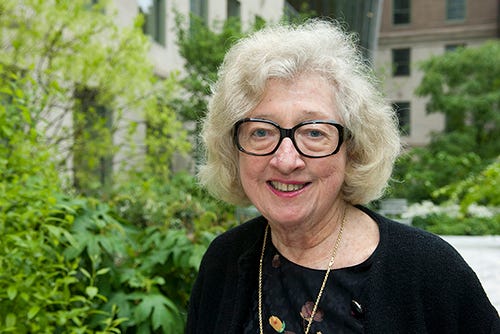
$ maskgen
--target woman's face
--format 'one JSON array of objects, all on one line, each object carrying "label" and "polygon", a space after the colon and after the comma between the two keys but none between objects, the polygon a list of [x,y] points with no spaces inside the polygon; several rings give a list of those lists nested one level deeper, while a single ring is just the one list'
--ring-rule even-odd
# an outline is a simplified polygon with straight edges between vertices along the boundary
[{"label": "woman's face", "polygon": [[[331,219],[338,208],[343,205],[340,190],[343,183],[346,164],[345,144],[341,146],[340,150],[337,154],[321,158],[307,158],[299,154],[289,138],[284,138],[276,152],[267,156],[254,156],[239,152],[240,177],[245,193],[254,205],[270,222],[278,224],[285,228],[293,228],[303,224],[310,225]],[[273,79],[269,80],[262,100],[246,117],[267,119],[277,123],[283,128],[291,128],[299,123],[310,120],[332,120],[344,124],[335,106],[331,85],[320,76],[305,74],[292,81]]]}]

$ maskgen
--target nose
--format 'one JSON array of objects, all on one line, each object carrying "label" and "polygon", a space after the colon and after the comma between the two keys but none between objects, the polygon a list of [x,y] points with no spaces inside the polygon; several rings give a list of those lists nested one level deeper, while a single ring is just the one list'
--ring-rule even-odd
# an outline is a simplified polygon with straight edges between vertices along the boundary
[{"label": "nose", "polygon": [[305,163],[302,156],[298,152],[290,138],[284,138],[280,144],[276,152],[274,153],[270,163],[272,166],[278,169],[283,173],[287,174],[297,169],[302,169],[305,165]]}]

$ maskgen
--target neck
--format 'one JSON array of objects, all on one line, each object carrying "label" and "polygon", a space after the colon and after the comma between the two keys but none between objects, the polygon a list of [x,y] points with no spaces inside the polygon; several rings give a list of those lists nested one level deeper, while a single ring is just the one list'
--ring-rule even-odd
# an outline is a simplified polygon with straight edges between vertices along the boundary
[{"label": "neck", "polygon": [[313,223],[303,224],[295,228],[284,228],[283,226],[270,222],[272,239],[274,245],[281,254],[289,260],[299,265],[314,269],[325,269],[328,265],[331,256],[331,252],[337,238],[345,214],[346,221],[348,214],[348,204],[345,203],[332,212],[331,216],[321,222]]}]

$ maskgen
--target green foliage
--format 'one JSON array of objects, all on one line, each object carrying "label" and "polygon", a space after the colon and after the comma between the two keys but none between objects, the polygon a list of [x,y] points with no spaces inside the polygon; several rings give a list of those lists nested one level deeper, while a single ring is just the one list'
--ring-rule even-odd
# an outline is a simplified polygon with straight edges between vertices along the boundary
[{"label": "green foliage", "polygon": [[189,95],[189,98],[184,98],[174,103],[182,103],[178,110],[185,120],[198,121],[205,114],[207,100],[210,93],[210,85],[216,81],[217,71],[223,59],[226,52],[236,40],[244,35],[239,18],[235,17],[228,18],[228,20],[214,23],[213,27],[209,27],[203,19],[195,15],[189,16],[189,23],[186,22],[186,18],[179,13],[176,13],[176,24],[177,42],[180,54],[185,60],[185,68],[186,76],[180,81],[183,87]]},{"label": "green foliage", "polygon": [[[150,46],[148,38],[142,33],[140,17],[133,27],[121,28],[115,22],[115,16],[109,1],[100,1],[95,6],[91,0],[53,1],[24,0],[20,1],[4,0],[0,12],[0,32],[4,47],[0,49],[0,62],[22,76],[27,74],[34,79],[22,88],[28,95],[27,105],[34,123],[45,135],[42,139],[47,146],[57,146],[59,169],[72,168],[76,188],[86,193],[96,193],[103,190],[103,185],[110,186],[109,177],[134,162],[139,153],[149,150],[159,164],[163,164],[162,173],[168,173],[174,152],[186,152],[189,147],[185,133],[173,110],[167,107],[167,101],[177,89],[176,76],[163,79],[157,78],[148,56]],[[147,133],[145,142],[146,146],[137,144],[143,133]],[[120,160],[111,158],[119,156]]]},{"label": "green foliage", "polygon": [[[0,49],[0,229],[0,333],[181,333],[184,329],[187,301],[202,256],[211,240],[235,221],[233,207],[221,204],[199,189],[193,177],[186,174],[171,174],[172,155],[187,151],[190,147],[184,130],[169,105],[177,90],[176,75],[161,80],[154,77],[152,64],[147,62],[148,42],[138,28],[120,29],[114,24],[112,15],[103,15],[106,5],[91,6],[89,1],[78,0],[69,2],[25,0],[21,3],[9,0],[0,4],[0,34],[7,47]],[[61,180],[61,164],[72,156],[76,191],[71,191]],[[127,162],[128,172],[118,173],[114,170],[103,170],[102,162],[118,154]],[[101,176],[112,172],[121,183],[109,184]],[[133,137],[147,129],[143,145],[137,145]],[[75,193],[96,193],[108,201],[75,195]],[[139,172],[133,159],[139,152],[141,161]],[[128,122],[126,113],[143,113]],[[103,183],[107,186],[107,198],[103,192]],[[113,143],[119,132],[121,141]]]},{"label": "green foliage", "polygon": [[495,162],[489,165],[480,172],[471,176],[437,190],[433,194],[435,197],[440,196],[447,196],[451,201],[460,203],[462,212],[466,212],[470,205],[477,204],[487,206],[500,207],[500,157],[498,157]]},{"label": "green foliage", "polygon": [[[64,255],[69,259],[79,259],[83,274],[95,284],[91,294],[99,293],[107,297],[98,307],[109,310],[117,309],[117,315],[121,320],[120,327],[125,332],[149,333],[160,329],[165,333],[181,333],[184,321],[181,311],[183,305],[176,304],[166,291],[161,290],[162,286],[173,284],[180,275],[191,268],[189,262],[192,245],[184,234],[177,230],[178,235],[172,235],[172,231],[151,231],[151,229],[141,230],[124,221],[119,221],[110,206],[88,198],[65,198],[61,200],[66,214],[72,216],[74,221],[71,231],[74,242],[64,250]],[[160,269],[163,265],[170,269],[163,277]],[[176,262],[168,263],[172,257],[176,256]]]},{"label": "green foliage", "polygon": [[464,151],[473,151],[486,158],[495,157],[500,150],[500,41],[490,41],[477,48],[464,48],[439,56],[435,56],[424,62],[421,66],[425,76],[416,91],[418,95],[430,97],[427,107],[428,112],[440,112],[446,116],[446,132],[466,132],[471,138],[471,146],[463,147]]},{"label": "green foliage", "polygon": [[173,229],[184,228],[197,240],[200,232],[207,231],[214,233],[219,233],[236,223],[234,213],[236,209],[232,206],[214,199],[204,190],[200,188],[192,175],[180,172],[168,180],[162,179],[156,175],[144,174],[136,174],[134,178],[116,188],[110,202],[123,219],[133,222],[136,226],[145,227],[155,225],[167,225]]},{"label": "green foliage", "polygon": [[[175,155],[187,154],[191,149],[191,145],[188,139],[188,135],[182,123],[177,119],[177,115],[169,105],[178,89],[176,75],[172,75],[169,79],[158,82],[157,85],[161,87],[152,101],[153,105],[145,110],[145,115],[147,131],[144,141],[144,145],[147,149],[144,164],[142,168],[143,172],[151,174],[161,178],[168,179],[171,177],[172,161]],[[129,179],[131,173],[124,173]],[[127,161],[125,161],[125,170],[127,167]]]},{"label": "green foliage", "polygon": [[[0,268],[0,333],[53,333],[57,332],[80,333],[114,333],[119,322],[112,313],[98,311],[96,307],[104,297],[94,291],[93,283],[80,275],[78,260],[68,260],[62,254],[64,249],[74,241],[69,231],[73,221],[71,216],[65,215],[58,204],[57,196],[60,186],[56,169],[50,158],[50,151],[42,144],[26,102],[30,98],[22,91],[23,83],[30,78],[20,79],[0,65],[0,72],[3,79],[0,84],[0,181]],[[100,314],[102,321],[92,322],[93,316]]]},{"label": "green foliage", "polygon": [[[157,175],[139,174],[117,187],[109,202],[115,209],[122,223],[128,226],[128,240],[134,240],[132,247],[127,256],[120,256],[120,265],[106,264],[115,268],[109,273],[117,277],[106,281],[118,283],[106,289],[110,291],[110,303],[117,303],[122,311],[119,315],[133,320],[123,324],[132,328],[132,332],[148,333],[146,327],[153,329],[160,319],[164,329],[169,328],[165,333],[181,332],[182,327],[173,327],[184,323],[189,295],[202,256],[212,239],[231,225],[235,223],[233,207],[219,202],[212,198],[198,186],[194,177],[186,173],[178,173],[168,180],[161,178]],[[149,308],[149,317],[144,318],[144,308]],[[145,319],[141,324],[140,319]]]},{"label": "green foliage", "polygon": [[[224,229],[216,213],[206,210],[211,207],[215,208],[215,200],[211,205],[208,197],[201,197],[204,192],[196,188],[193,177],[180,173],[173,181],[165,184],[157,183],[158,179],[143,178],[140,185],[133,180],[117,192],[110,202],[112,206],[93,199],[67,197],[61,200],[65,209],[65,215],[71,216],[74,223],[70,230],[74,243],[65,249],[64,254],[68,259],[80,259],[82,268],[95,287],[94,293],[105,295],[108,301],[99,308],[109,312],[116,306],[118,319],[128,319],[121,322],[120,327],[124,333],[183,333],[189,294],[202,257],[212,239]],[[231,212],[217,208],[218,212],[226,218],[231,216]]]},{"label": "green foliage", "polygon": [[424,217],[415,217],[412,221],[412,225],[440,235],[500,235],[500,215],[496,215],[490,218],[482,217],[451,217],[445,214],[434,214]]},{"label": "green foliage", "polygon": [[471,152],[467,152],[456,155],[451,148],[448,152],[443,146],[443,150],[439,150],[435,151],[430,148],[415,148],[400,157],[397,162],[393,175],[389,195],[392,197],[400,197],[405,198],[411,203],[432,199],[438,202],[447,201],[447,197],[440,194],[432,195],[434,191],[451,183],[459,181],[469,177],[480,170],[481,166],[481,158]]},{"label": "green foliage", "polygon": [[[184,324],[189,293],[202,256],[210,242],[221,227],[209,229],[218,215],[204,210],[201,204],[210,207],[202,191],[197,189],[193,178],[186,175],[179,175],[172,184],[161,185],[148,179],[144,181],[152,200],[167,203],[161,210],[146,208],[140,209],[144,216],[141,224],[131,223],[124,219],[134,210],[123,208],[130,203],[122,197],[110,202],[120,209],[121,215],[107,204],[95,199],[60,195],[58,175],[46,147],[40,144],[25,105],[23,92],[10,81],[1,90],[0,126],[2,142],[0,149],[1,174],[0,193],[0,230],[2,237],[0,248],[0,263],[2,270],[0,277],[0,332],[81,333],[182,333]],[[142,200],[145,193],[136,193]]]}]

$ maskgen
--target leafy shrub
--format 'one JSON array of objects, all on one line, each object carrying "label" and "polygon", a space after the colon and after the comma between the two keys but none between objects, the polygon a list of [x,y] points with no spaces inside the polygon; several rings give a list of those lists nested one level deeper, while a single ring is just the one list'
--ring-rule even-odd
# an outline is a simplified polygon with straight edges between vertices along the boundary
[{"label": "leafy shrub", "polygon": [[414,226],[439,234],[452,235],[485,235],[500,234],[500,208],[493,206],[488,207],[475,204],[469,206],[466,211],[463,211],[460,205],[449,202],[437,205],[429,201],[412,204],[404,214],[404,218],[410,218]]},{"label": "leafy shrub", "polygon": [[472,175],[471,176],[437,190],[432,194],[435,196],[446,196],[452,200],[460,203],[461,207],[464,212],[472,205],[477,204],[489,206],[495,206],[500,207],[500,155],[494,162],[487,166],[479,173]]},{"label": "leafy shrub", "polygon": [[[115,332],[119,320],[114,320],[113,315],[97,310],[99,303],[106,298],[94,292],[93,282],[81,275],[78,259],[69,260],[63,256],[64,249],[69,246],[72,239],[69,230],[73,222],[71,217],[66,215],[58,204],[57,195],[60,190],[57,172],[50,159],[50,151],[40,144],[39,137],[25,102],[27,98],[16,83],[21,79],[0,66],[0,120],[0,225],[0,268],[0,332],[25,333],[104,333]],[[92,322],[93,317],[99,313],[101,317],[100,321]]]},{"label": "leafy shrub", "polygon": [[[442,113],[445,117],[445,132],[444,136],[450,138],[447,143],[456,147],[458,152],[474,152],[484,160],[488,160],[497,156],[500,149],[500,120],[499,116],[500,86],[500,62],[490,60],[500,58],[500,41],[492,40],[475,47],[460,48],[454,52],[449,52],[431,57],[419,65],[423,73],[423,78],[416,90],[417,95],[428,97],[426,108],[429,113]],[[468,137],[467,141],[453,143],[453,139]],[[443,150],[452,153],[447,148]]]},{"label": "leafy shrub", "polygon": [[446,235],[500,235],[500,215],[498,214],[490,218],[486,217],[459,217],[461,216],[454,217],[444,214],[432,214],[425,217],[414,217],[412,222],[413,226],[421,228],[437,234]]},{"label": "leafy shrub", "polygon": [[[119,316],[132,319],[121,326],[128,332],[148,333],[161,327],[165,333],[182,333],[185,320],[187,304],[201,258],[215,236],[236,223],[234,214],[235,208],[215,200],[205,191],[200,189],[193,175],[180,172],[168,179],[145,173],[136,173],[129,178],[128,182],[119,184],[108,202],[115,210],[113,219],[121,221],[123,226],[127,227],[125,233],[128,237],[121,236],[122,241],[112,241],[113,245],[130,241],[128,252],[119,251],[120,264],[108,257],[106,266],[113,268],[106,280],[110,285],[103,289],[109,291],[110,300],[108,307],[115,302],[120,308]],[[116,234],[108,236],[117,238]]]},{"label": "leafy shrub", "polygon": [[468,152],[457,155],[450,153],[445,150],[439,150],[435,151],[428,148],[414,148],[400,157],[396,163],[394,173],[389,191],[390,197],[397,197],[406,198],[410,203],[414,203],[432,199],[433,201],[440,202],[447,200],[446,196],[433,196],[434,191],[449,184],[465,179],[480,171],[483,162],[479,156],[472,152]]},{"label": "leafy shrub", "polygon": [[[141,224],[135,224],[121,218],[115,209],[104,203],[94,199],[66,197],[64,201],[65,215],[71,216],[74,221],[71,231],[73,241],[64,253],[69,259],[80,259],[82,270],[95,287],[95,292],[107,297],[107,302],[99,307],[109,312],[117,306],[117,315],[121,320],[120,327],[124,333],[182,333],[184,329],[187,301],[202,257],[215,233],[202,228],[194,233],[181,226],[175,226],[168,221],[145,221]],[[165,214],[170,210],[167,206],[162,208]],[[140,216],[149,217],[147,213],[142,211]]]},{"label": "leafy shrub", "polygon": [[0,49],[0,63],[18,70],[21,76],[30,76],[31,80],[22,87],[24,92],[29,92],[25,102],[31,114],[33,123],[41,133],[46,146],[52,146],[56,153],[51,158],[57,160],[60,168],[72,176],[68,183],[82,193],[100,196],[113,182],[115,175],[123,169],[153,164],[156,174],[169,173],[173,155],[189,151],[189,145],[183,125],[177,118],[175,112],[167,105],[179,88],[175,74],[159,77],[148,54],[151,47],[150,39],[141,30],[143,16],[139,15],[131,27],[117,25],[115,1],[101,0],[44,1],[34,0],[2,0],[0,7],[0,34],[3,45]]},{"label": "leafy shrub", "polygon": [[128,182],[118,184],[109,202],[118,212],[121,218],[131,222],[138,226],[165,225],[174,228],[183,228],[196,235],[200,231],[210,231],[217,234],[236,224],[235,215],[235,207],[214,199],[205,190],[200,188],[194,176],[184,172],[180,172],[167,179],[145,173],[135,173],[128,178]]}]

